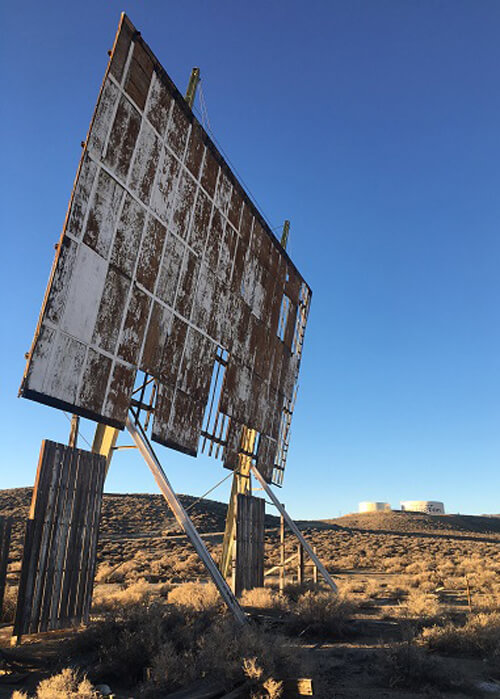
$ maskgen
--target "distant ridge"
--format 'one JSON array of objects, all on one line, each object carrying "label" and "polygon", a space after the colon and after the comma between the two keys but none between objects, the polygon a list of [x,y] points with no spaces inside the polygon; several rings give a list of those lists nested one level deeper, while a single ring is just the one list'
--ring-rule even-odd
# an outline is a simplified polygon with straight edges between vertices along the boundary
[{"label": "distant ridge", "polygon": [[[100,537],[126,536],[136,536],[142,534],[162,536],[168,533],[179,533],[180,529],[161,494],[118,494],[104,493]],[[189,514],[200,532],[220,532],[224,530],[227,507],[225,503],[206,499],[196,502],[198,498],[188,495],[178,495],[185,508],[189,509]],[[0,516],[12,516],[14,521],[14,540],[19,543],[24,535],[25,523],[29,510],[32,494],[32,488],[0,489]],[[277,526],[279,518],[266,515],[266,526]]]},{"label": "distant ridge", "polygon": [[[300,521],[301,529],[322,528],[329,525],[362,530],[398,532],[458,532],[476,535],[487,534],[500,535],[500,515],[430,515],[414,512],[389,511],[370,513],[356,513],[326,520]],[[104,493],[101,532],[102,537],[128,536],[133,537],[142,534],[159,536],[180,531],[161,494],[118,494]],[[204,499],[194,504],[197,498],[189,495],[179,495],[180,499],[201,532],[220,532],[224,530],[227,505],[219,501]],[[23,535],[33,488],[0,489],[0,515],[14,517],[14,535],[20,541]],[[266,527],[277,526],[279,519],[266,514]]]}]

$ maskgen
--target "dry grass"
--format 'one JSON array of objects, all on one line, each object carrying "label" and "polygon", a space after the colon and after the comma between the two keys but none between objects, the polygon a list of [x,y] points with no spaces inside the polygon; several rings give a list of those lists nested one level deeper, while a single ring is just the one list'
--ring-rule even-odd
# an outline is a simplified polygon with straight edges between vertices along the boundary
[{"label": "dry grass", "polygon": [[494,612],[492,613],[480,613],[469,616],[464,625],[457,625],[450,622],[443,626],[434,626],[423,629],[421,639],[429,649],[445,654],[455,654],[482,657],[495,657],[500,659],[500,613]]},{"label": "dry grass", "polygon": [[379,656],[378,668],[383,685],[394,689],[417,690],[424,690],[432,696],[440,696],[435,692],[439,690],[462,689],[465,681],[455,667],[452,672],[439,658],[430,656],[411,639],[402,643],[390,645]]},{"label": "dry grass", "polygon": [[[156,603],[150,606],[138,605],[119,610],[105,621],[96,623],[77,637],[70,651],[71,657],[86,657],[95,669],[97,679],[111,683],[117,680],[131,687],[139,687],[137,693],[144,698],[159,696],[204,678],[217,680],[229,689],[236,683],[248,679],[253,666],[256,672],[250,678],[256,692],[264,692],[264,683],[271,679],[277,681],[293,672],[297,665],[295,658],[290,652],[284,639],[278,635],[252,625],[242,628],[236,625],[233,619],[218,608],[205,602],[205,609],[197,611],[183,601],[178,604]],[[208,585],[203,585],[204,590],[208,592]]]},{"label": "dry grass", "polygon": [[354,612],[357,606],[353,600],[339,594],[335,595],[330,592],[315,592],[309,591],[301,595],[292,608],[286,619],[286,627],[293,632],[300,632],[312,636],[318,636],[330,638],[342,638],[347,631],[349,619]]},{"label": "dry grass", "polygon": [[[65,668],[60,673],[40,682],[32,699],[98,699],[100,695],[89,681],[72,668]],[[12,695],[12,699],[30,699],[26,693],[19,691],[15,691]]]},{"label": "dry grass", "polygon": [[139,604],[149,604],[154,600],[164,596],[168,593],[169,586],[160,584],[151,584],[143,580],[138,580],[126,586],[115,584],[105,584],[97,585],[94,591],[93,598],[93,613],[99,615],[105,613],[109,613],[119,608],[125,608]]},{"label": "dry grass", "polygon": [[439,618],[443,613],[442,607],[436,595],[418,590],[410,590],[406,598],[397,609],[399,616],[427,623],[431,620]]},{"label": "dry grass", "polygon": [[206,632],[194,637],[188,647],[173,639],[154,658],[148,680],[149,691],[157,692],[188,684],[201,676],[213,678],[223,682],[228,689],[244,679],[250,680],[256,692],[270,679],[276,680],[289,674],[295,663],[293,658],[281,637],[251,626],[243,628],[235,626],[231,619],[219,617]]},{"label": "dry grass", "polygon": [[275,609],[279,610],[284,608],[285,604],[285,599],[274,590],[270,588],[266,588],[262,587],[249,590],[244,590],[240,599],[241,606],[264,610]]},{"label": "dry grass", "polygon": [[17,587],[9,586],[5,588],[3,604],[1,611],[0,621],[4,623],[12,623],[14,619],[16,609],[17,597]]},{"label": "dry grass", "polygon": [[175,588],[168,593],[168,602],[178,607],[195,611],[205,611],[218,610],[222,608],[222,600],[219,592],[213,583],[184,583]]}]

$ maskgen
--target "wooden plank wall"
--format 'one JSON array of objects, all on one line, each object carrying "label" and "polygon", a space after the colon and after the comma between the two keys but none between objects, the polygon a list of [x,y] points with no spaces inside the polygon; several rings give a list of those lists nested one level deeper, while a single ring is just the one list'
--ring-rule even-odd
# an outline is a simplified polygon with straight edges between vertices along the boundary
[{"label": "wooden plank wall", "polygon": [[2,611],[6,582],[9,553],[12,527],[12,519],[8,517],[0,517],[0,616]]},{"label": "wooden plank wall", "polygon": [[64,628],[88,621],[89,616],[96,559],[96,551],[106,465],[104,456],[45,440],[42,445],[29,517],[27,523],[15,623],[13,635],[19,637],[25,634]]},{"label": "wooden plank wall", "polygon": [[236,559],[235,582],[235,595],[239,595],[246,589],[250,589],[264,586],[264,532],[265,502],[262,498],[258,498],[248,495],[238,494],[237,505],[236,530]]}]

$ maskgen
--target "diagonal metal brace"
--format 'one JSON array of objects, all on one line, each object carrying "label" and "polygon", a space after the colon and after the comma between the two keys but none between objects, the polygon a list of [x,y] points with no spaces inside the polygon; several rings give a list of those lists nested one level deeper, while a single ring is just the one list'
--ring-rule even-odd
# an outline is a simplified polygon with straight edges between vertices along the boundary
[{"label": "diagonal metal brace", "polygon": [[257,468],[252,465],[251,470],[273,503],[285,520],[289,527],[298,539],[318,569],[325,581],[334,592],[338,592],[337,587],[330,575],[298,528],[294,521],[291,518]]},{"label": "diagonal metal brace", "polygon": [[139,425],[139,430],[130,417],[127,417],[126,426],[131,436],[151,471],[164,497],[178,522],[190,540],[205,566],[226,604],[239,624],[243,625],[247,623],[247,619],[236,598],[229,587],[207,549],[198,532],[172,488],[164,471],[149,441]]}]

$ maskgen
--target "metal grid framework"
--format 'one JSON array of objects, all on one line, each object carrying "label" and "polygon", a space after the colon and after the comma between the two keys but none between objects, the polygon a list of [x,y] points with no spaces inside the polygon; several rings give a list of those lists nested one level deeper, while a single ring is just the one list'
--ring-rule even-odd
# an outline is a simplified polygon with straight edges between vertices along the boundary
[{"label": "metal grid framework", "polygon": [[256,459],[267,480],[281,483],[288,445],[289,431],[311,291],[156,58],[126,16],[122,17],[85,146],[21,389],[23,396],[123,429],[130,404],[142,402],[132,395],[139,371],[147,375],[155,387],[151,405],[153,440],[195,456],[200,444],[222,458],[226,467],[236,469],[246,429],[258,432]]},{"label": "metal grid framework", "polygon": [[69,627],[88,620],[92,595],[103,488],[107,462],[104,456],[45,440],[42,445],[30,512],[27,524],[14,630],[14,636]]}]

